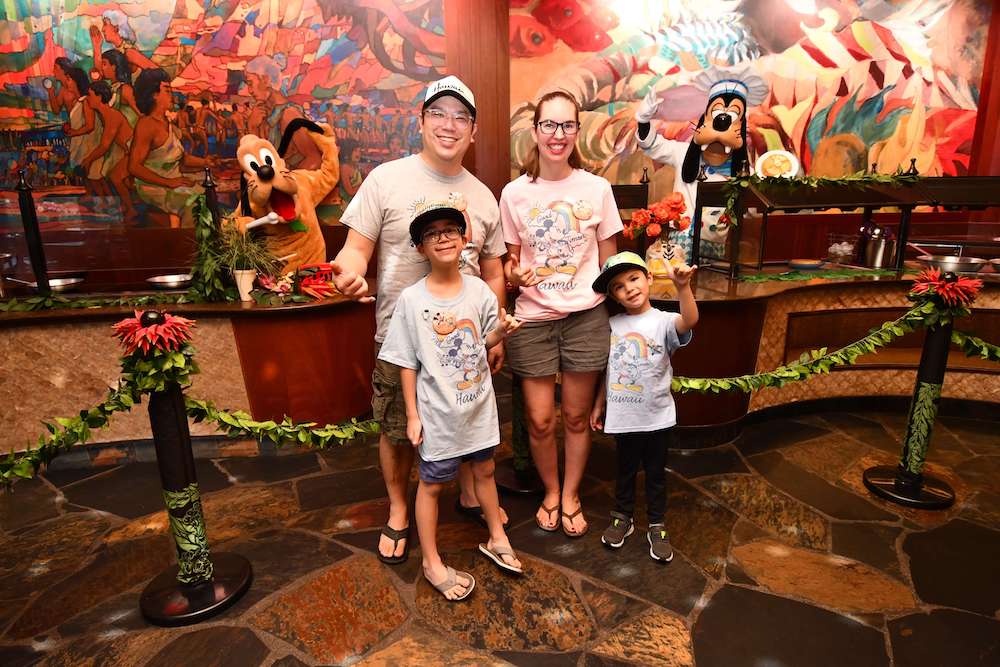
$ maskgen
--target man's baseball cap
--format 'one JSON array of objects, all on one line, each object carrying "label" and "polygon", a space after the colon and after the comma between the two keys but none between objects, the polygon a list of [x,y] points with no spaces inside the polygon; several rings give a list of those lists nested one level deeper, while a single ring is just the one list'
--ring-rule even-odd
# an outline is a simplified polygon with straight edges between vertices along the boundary
[{"label": "man's baseball cap", "polygon": [[443,96],[449,95],[456,98],[466,106],[474,119],[476,115],[476,110],[474,97],[472,91],[456,76],[450,75],[429,85],[423,102],[422,111],[426,109],[429,105],[439,98]]},{"label": "man's baseball cap", "polygon": [[414,245],[421,245],[424,229],[433,222],[444,220],[455,222],[464,237],[466,229],[466,221],[464,213],[456,208],[449,202],[430,202],[417,209],[416,213],[409,226],[409,233]]},{"label": "man's baseball cap", "polygon": [[611,256],[606,260],[598,277],[593,283],[592,287],[595,292],[606,294],[612,279],[619,274],[630,269],[637,269],[641,270],[648,275],[649,271],[645,261],[636,253],[629,251],[624,251]]}]

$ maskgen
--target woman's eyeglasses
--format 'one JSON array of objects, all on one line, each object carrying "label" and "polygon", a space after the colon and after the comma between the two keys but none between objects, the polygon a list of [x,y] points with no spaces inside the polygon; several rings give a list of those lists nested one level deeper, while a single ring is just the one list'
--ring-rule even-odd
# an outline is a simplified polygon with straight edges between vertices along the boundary
[{"label": "woman's eyeglasses", "polygon": [[544,120],[537,123],[536,126],[540,132],[546,135],[551,135],[555,134],[557,130],[561,128],[565,136],[578,134],[581,125],[576,121],[565,121],[560,123],[550,120]]},{"label": "woman's eyeglasses", "polygon": [[432,123],[438,126],[445,125],[449,117],[459,129],[466,129],[471,126],[473,119],[469,114],[461,113],[450,113],[437,108],[430,108],[425,111],[426,116],[429,117]]},{"label": "woman's eyeglasses", "polygon": [[435,230],[428,230],[422,234],[421,239],[423,243],[435,243],[443,239],[450,240],[454,240],[460,237],[462,232],[458,227],[447,227],[446,228]]}]

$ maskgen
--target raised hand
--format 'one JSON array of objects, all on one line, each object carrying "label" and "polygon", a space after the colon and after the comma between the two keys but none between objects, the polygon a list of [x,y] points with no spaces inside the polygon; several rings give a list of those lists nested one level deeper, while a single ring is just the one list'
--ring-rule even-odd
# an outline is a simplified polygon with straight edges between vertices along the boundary
[{"label": "raised hand", "polygon": [[359,275],[355,272],[343,269],[337,262],[331,262],[330,264],[333,274],[335,287],[345,296],[353,300],[363,303],[370,303],[374,301],[374,298],[368,295],[368,284],[364,277]]},{"label": "raised hand", "polygon": [[515,287],[530,287],[538,284],[543,280],[537,276],[531,267],[521,268],[517,254],[511,254],[510,259],[510,282]]},{"label": "raised hand", "polygon": [[697,269],[697,265],[691,266],[683,265],[675,267],[670,261],[666,261],[666,275],[678,288],[688,286]]},{"label": "raised hand", "polygon": [[505,338],[521,328],[522,322],[518,320],[512,315],[508,314],[504,308],[501,308],[499,314],[497,329],[501,336]]},{"label": "raised hand", "polygon": [[650,123],[656,116],[661,100],[656,92],[651,89],[640,103],[635,115],[637,122],[642,123]]}]

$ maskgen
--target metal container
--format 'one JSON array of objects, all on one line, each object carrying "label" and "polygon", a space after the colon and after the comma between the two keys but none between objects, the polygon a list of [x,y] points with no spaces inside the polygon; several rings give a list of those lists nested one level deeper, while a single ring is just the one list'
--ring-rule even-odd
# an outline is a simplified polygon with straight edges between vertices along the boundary
[{"label": "metal container", "polygon": [[192,274],[170,274],[151,277],[146,279],[147,283],[156,288],[165,290],[186,288],[190,286],[192,279]]},{"label": "metal container", "polygon": [[894,262],[896,249],[896,240],[887,238],[883,236],[875,236],[864,241],[862,262],[865,266],[873,268],[890,268],[894,266]]},{"label": "metal container", "polygon": [[967,272],[978,272],[985,266],[986,260],[979,258],[971,257],[932,255],[920,255],[916,259],[927,266],[934,267],[946,272],[960,273]]},{"label": "metal container", "polygon": [[1000,257],[995,259],[991,259],[989,263],[990,263],[992,267],[994,272],[1000,274]]},{"label": "metal container", "polygon": [[[63,292],[68,291],[84,281],[84,277],[80,276],[50,278],[48,282],[51,292]],[[26,281],[8,277],[7,281],[36,289],[38,288],[36,281]]]}]

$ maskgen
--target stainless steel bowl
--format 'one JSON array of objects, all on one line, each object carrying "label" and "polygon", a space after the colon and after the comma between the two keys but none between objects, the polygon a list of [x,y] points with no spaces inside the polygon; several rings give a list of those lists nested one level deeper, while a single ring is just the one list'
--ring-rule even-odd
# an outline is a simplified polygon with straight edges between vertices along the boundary
[{"label": "stainless steel bowl", "polygon": [[995,259],[991,259],[989,263],[990,263],[992,267],[994,272],[1000,274],[1000,257]]},{"label": "stainless steel bowl", "polygon": [[[84,276],[63,276],[65,277],[49,278],[49,286],[52,292],[63,292],[71,290],[77,285],[85,281]],[[27,281],[10,277],[4,278],[9,282],[29,287],[35,289],[38,287],[36,281]]]},{"label": "stainless steel bowl", "polygon": [[915,259],[928,266],[938,268],[943,271],[959,273],[966,272],[978,272],[985,266],[986,260],[979,258],[969,257],[937,255],[920,255]]},{"label": "stainless steel bowl", "polygon": [[190,286],[192,279],[192,274],[177,274],[161,275],[148,278],[146,280],[150,285],[158,289],[175,289],[186,288]]}]

